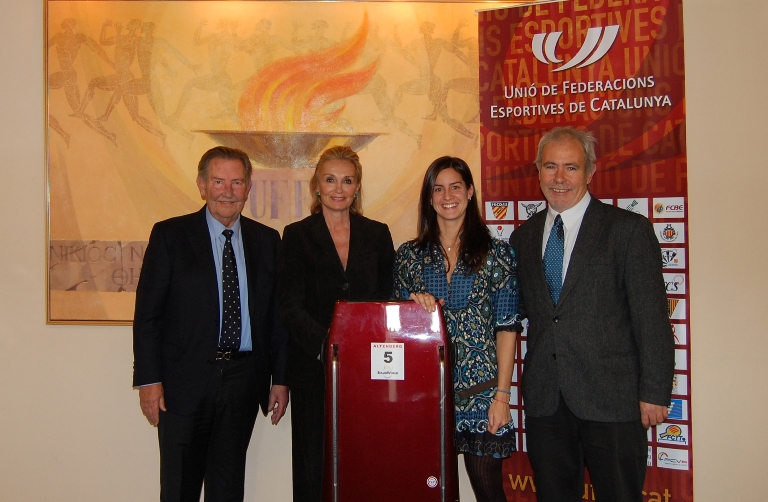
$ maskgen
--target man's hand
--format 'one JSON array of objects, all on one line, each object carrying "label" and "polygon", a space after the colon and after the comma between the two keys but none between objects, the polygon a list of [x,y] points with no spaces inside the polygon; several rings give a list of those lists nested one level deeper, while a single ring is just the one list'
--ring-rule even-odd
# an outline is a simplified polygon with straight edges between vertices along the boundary
[{"label": "man's hand", "polygon": [[273,385],[271,388],[268,407],[271,412],[271,421],[273,425],[277,425],[286,412],[289,399],[289,387],[282,385]]},{"label": "man's hand", "polygon": [[157,427],[159,420],[159,410],[166,411],[164,399],[164,391],[161,383],[139,387],[140,406],[143,414],[151,425]]},{"label": "man's hand", "polygon": [[643,426],[647,429],[651,426],[654,426],[663,422],[668,417],[668,409],[664,406],[647,403],[641,401],[640,404],[641,418]]}]

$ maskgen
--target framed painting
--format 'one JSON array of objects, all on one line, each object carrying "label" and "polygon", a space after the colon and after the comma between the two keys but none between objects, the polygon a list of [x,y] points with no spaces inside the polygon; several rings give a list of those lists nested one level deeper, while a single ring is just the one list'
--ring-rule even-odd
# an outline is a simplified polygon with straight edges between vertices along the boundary
[{"label": "framed painting", "polygon": [[493,2],[327,2],[231,1],[47,1],[45,6],[46,148],[48,237],[47,314],[49,323],[130,324],[145,245],[154,222],[200,209],[202,203],[195,182],[198,158],[211,147],[222,145],[244,149],[254,162],[253,187],[244,214],[281,231],[286,224],[308,215],[308,186],[318,154],[329,145],[346,144],[359,151],[364,170],[363,189],[365,215],[388,223],[397,244],[414,237],[418,193],[423,173],[432,160],[443,155],[462,156],[480,174],[477,11]]}]

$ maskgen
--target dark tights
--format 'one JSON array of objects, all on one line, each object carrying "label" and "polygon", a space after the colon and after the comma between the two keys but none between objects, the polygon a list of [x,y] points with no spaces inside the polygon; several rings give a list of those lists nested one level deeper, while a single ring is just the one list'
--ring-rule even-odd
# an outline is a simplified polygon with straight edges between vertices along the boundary
[{"label": "dark tights", "polygon": [[506,496],[503,488],[502,465],[503,459],[486,456],[479,456],[471,454],[464,454],[465,467],[473,490],[476,498],[478,502],[506,502]]}]

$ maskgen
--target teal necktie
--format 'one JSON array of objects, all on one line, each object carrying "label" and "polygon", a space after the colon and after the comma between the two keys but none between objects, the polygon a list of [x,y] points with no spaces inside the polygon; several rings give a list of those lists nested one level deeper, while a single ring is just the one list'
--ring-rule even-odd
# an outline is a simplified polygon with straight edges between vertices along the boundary
[{"label": "teal necktie", "polygon": [[560,215],[557,215],[552,226],[543,257],[543,262],[546,281],[549,287],[551,297],[554,305],[557,305],[562,288],[562,274],[564,255],[564,232],[562,219]]}]

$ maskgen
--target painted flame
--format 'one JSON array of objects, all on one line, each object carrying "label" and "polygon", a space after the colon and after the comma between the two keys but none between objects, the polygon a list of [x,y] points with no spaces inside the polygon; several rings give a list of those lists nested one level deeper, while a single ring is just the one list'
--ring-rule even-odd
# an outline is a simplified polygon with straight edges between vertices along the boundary
[{"label": "painted flame", "polygon": [[341,73],[357,61],[365,45],[369,27],[367,12],[361,25],[351,38],[334,46],[314,53],[282,59],[263,68],[252,77],[246,85],[238,104],[238,112],[243,130],[306,132],[316,132],[326,130],[344,111],[344,105],[332,110],[325,109],[331,103],[360,92],[375,75],[379,59],[361,69],[347,73]]}]

